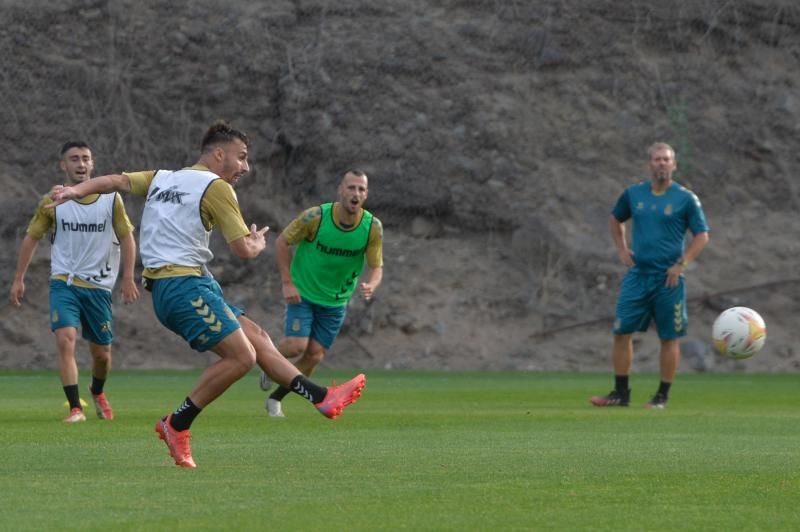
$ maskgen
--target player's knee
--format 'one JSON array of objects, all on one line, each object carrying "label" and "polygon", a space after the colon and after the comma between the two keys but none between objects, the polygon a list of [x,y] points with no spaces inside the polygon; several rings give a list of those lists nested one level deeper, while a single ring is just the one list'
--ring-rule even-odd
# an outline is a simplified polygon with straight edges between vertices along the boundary
[{"label": "player's knee", "polygon": [[325,353],[325,349],[309,349],[304,353],[304,358],[313,363],[317,365],[324,359]]},{"label": "player's knee", "polygon": [[244,372],[249,372],[256,364],[257,357],[256,356],[256,350],[251,344],[248,349],[244,352],[240,358],[241,365],[247,370]]},{"label": "player's knee", "polygon": [[77,339],[77,330],[71,327],[66,327],[61,329],[56,330],[55,333],[57,344],[61,347],[67,346],[74,345]]},{"label": "player's knee", "polygon": [[304,341],[292,339],[285,339],[279,344],[278,348],[282,355],[287,358],[294,358],[303,355],[306,349],[306,342]]},{"label": "player's knee", "polygon": [[107,346],[95,346],[91,349],[91,353],[95,361],[100,362],[107,362],[111,360],[111,346],[109,345]]}]

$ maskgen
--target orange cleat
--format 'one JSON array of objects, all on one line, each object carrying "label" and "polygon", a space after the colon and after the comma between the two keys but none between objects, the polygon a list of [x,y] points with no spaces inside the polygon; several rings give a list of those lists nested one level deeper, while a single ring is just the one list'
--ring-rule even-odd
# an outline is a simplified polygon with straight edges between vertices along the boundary
[{"label": "orange cleat", "polygon": [[91,392],[91,387],[89,387],[89,391],[93,399],[96,411],[98,418],[108,420],[113,420],[114,416],[113,411],[110,405],[104,392],[97,395]]},{"label": "orange cleat", "polygon": [[81,408],[72,408],[69,414],[62,420],[66,423],[74,423],[86,421],[85,414]]},{"label": "orange cleat", "polygon": [[331,419],[335,419],[343,413],[344,408],[355,402],[362,395],[361,392],[366,384],[366,378],[364,374],[360,374],[352,379],[341,385],[328,387],[325,399],[321,402],[315,405],[319,412]]},{"label": "orange cleat", "polygon": [[171,456],[174,460],[176,465],[189,468],[197,468],[196,464],[193,459],[191,454],[190,441],[191,436],[189,430],[179,431],[174,430],[170,425],[171,413],[170,415],[158,421],[155,426],[155,432],[158,433],[160,439],[165,441]]}]

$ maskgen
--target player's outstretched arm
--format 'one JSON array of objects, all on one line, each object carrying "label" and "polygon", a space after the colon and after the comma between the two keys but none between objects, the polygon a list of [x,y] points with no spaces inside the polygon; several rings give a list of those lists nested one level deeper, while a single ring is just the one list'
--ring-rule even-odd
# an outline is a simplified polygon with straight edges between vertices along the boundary
[{"label": "player's outstretched arm", "polygon": [[93,178],[76,185],[66,187],[62,185],[58,185],[54,187],[50,194],[51,203],[45,207],[49,208],[53,208],[68,201],[81,198],[89,194],[98,193],[123,192],[129,192],[131,189],[130,179],[124,174],[117,175],[106,175]]}]

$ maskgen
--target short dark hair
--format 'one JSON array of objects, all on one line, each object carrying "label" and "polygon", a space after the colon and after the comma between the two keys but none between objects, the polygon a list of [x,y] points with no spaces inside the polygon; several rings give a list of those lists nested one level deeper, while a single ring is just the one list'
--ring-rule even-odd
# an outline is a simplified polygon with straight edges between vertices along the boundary
[{"label": "short dark hair", "polygon": [[221,143],[228,143],[238,138],[244,145],[249,147],[249,139],[245,133],[231,126],[223,120],[219,120],[210,125],[203,138],[201,144],[201,151],[206,152],[212,146]]},{"label": "short dark hair", "polygon": [[69,150],[73,148],[85,148],[91,150],[89,144],[84,141],[78,141],[72,140],[74,141],[69,141],[64,144],[61,149],[60,154],[62,156]]},{"label": "short dark hair", "polygon": [[359,177],[367,177],[367,173],[362,170],[357,168],[353,168],[346,171],[343,175],[343,176],[349,174],[353,174]]}]

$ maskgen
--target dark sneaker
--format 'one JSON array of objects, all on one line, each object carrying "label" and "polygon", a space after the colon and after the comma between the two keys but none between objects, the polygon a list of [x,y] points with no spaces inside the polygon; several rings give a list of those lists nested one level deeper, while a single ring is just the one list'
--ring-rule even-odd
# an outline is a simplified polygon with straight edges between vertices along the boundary
[{"label": "dark sneaker", "polygon": [[665,409],[668,399],[664,394],[659,392],[657,393],[646,403],[645,408],[650,409]]},{"label": "dark sneaker", "polygon": [[607,396],[595,396],[590,399],[590,402],[595,406],[601,407],[618,406],[629,406],[630,400],[630,388],[624,394],[616,390],[612,390]]}]

